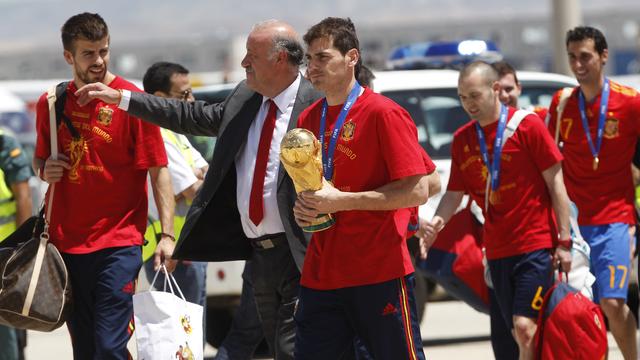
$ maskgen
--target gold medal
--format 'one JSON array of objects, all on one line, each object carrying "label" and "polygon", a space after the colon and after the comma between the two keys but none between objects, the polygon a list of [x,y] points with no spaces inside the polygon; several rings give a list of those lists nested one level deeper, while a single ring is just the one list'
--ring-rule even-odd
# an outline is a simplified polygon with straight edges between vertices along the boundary
[{"label": "gold medal", "polygon": [[495,205],[500,203],[501,202],[500,199],[499,190],[494,191],[492,190],[490,191],[489,202],[493,205]]},{"label": "gold medal", "polygon": [[599,164],[599,158],[597,155],[595,158],[594,156],[593,165],[593,169],[595,172],[598,168]]}]

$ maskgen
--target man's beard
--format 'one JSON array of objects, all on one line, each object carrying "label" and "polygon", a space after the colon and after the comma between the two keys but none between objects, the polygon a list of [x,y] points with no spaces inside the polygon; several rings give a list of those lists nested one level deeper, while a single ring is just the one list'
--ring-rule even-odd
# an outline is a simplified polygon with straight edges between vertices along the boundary
[{"label": "man's beard", "polygon": [[103,71],[98,75],[90,72],[91,69],[97,67],[90,67],[85,71],[81,71],[80,69],[76,68],[76,73],[79,78],[84,84],[88,84],[96,82],[101,82],[104,80],[106,73],[106,66],[102,66]]}]

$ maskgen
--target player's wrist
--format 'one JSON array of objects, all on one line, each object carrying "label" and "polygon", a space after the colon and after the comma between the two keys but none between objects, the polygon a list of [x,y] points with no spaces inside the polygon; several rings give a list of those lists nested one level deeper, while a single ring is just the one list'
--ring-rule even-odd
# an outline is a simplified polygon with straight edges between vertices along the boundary
[{"label": "player's wrist", "polygon": [[175,236],[168,233],[162,232],[158,235],[160,236],[160,240],[165,239],[169,239],[173,242],[176,242],[176,238],[174,237]]},{"label": "player's wrist", "polygon": [[557,242],[557,246],[562,249],[566,250],[570,250],[572,248],[573,242],[570,236],[567,238],[559,238]]}]

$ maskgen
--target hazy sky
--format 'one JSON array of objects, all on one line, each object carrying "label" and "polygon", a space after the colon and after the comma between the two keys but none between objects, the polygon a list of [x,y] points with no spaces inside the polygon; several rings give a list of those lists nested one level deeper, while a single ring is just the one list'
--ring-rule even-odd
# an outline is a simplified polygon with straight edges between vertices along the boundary
[{"label": "hazy sky", "polygon": [[[290,22],[302,32],[309,26],[327,16],[350,16],[358,26],[374,26],[378,24],[437,22],[460,20],[481,17],[489,19],[512,19],[521,16],[546,16],[549,12],[551,0],[538,0],[539,5],[532,6],[533,1],[515,0],[343,0],[308,1],[300,0],[233,0],[42,0],[0,0],[0,51],[25,50],[45,46],[59,46],[59,28],[68,17],[82,11],[99,12],[109,25],[112,36],[120,42],[130,40],[172,38],[193,38],[216,36],[223,38],[230,35],[246,33],[254,22],[271,18],[277,18]],[[583,12],[607,11],[613,8],[640,8],[640,0],[581,0]]]}]

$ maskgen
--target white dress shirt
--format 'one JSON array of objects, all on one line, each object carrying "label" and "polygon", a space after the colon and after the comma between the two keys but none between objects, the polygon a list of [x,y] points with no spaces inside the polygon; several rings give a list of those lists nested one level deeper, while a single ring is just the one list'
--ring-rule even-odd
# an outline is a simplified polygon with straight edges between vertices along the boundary
[{"label": "white dress shirt", "polygon": [[284,227],[280,217],[277,201],[277,184],[280,165],[280,144],[287,131],[300,83],[300,74],[295,81],[286,89],[272,99],[278,108],[276,115],[276,123],[271,143],[264,182],[263,198],[264,204],[264,217],[258,227],[249,219],[249,204],[255,166],[262,127],[269,109],[269,98],[264,97],[261,107],[249,129],[247,140],[238,153],[235,160],[237,175],[237,204],[243,229],[246,236],[250,238],[257,238],[264,235],[280,233],[284,232]]},{"label": "white dress shirt", "polygon": [[[263,196],[264,216],[260,224],[256,226],[249,218],[249,203],[254,171],[261,131],[269,109],[268,97],[263,97],[262,104],[256,116],[249,129],[246,143],[240,149],[235,160],[237,176],[237,205],[244,233],[249,238],[256,238],[269,234],[284,233],[284,227],[280,217],[277,201],[277,184],[280,165],[280,144],[287,131],[302,76],[299,73],[294,82],[287,88],[272,99],[277,107],[275,128],[271,143],[264,182]],[[126,111],[128,108],[131,95],[129,91],[123,90],[121,100],[118,107]]]}]

